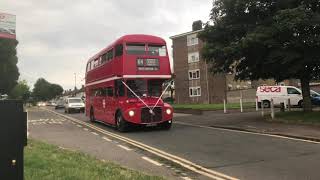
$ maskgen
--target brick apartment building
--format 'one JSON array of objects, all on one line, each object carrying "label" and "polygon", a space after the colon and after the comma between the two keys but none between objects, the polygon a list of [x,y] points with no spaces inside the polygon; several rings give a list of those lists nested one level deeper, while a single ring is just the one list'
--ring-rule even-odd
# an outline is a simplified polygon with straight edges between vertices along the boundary
[{"label": "brick apartment building", "polygon": [[202,58],[201,60],[200,51],[204,44],[197,38],[197,34],[202,31],[202,25],[201,21],[193,23],[193,31],[177,35],[170,37],[173,42],[172,49],[173,47],[173,54],[175,78],[175,101],[180,104],[187,103],[221,103],[226,96],[226,75],[212,75],[208,70],[208,65]]}]

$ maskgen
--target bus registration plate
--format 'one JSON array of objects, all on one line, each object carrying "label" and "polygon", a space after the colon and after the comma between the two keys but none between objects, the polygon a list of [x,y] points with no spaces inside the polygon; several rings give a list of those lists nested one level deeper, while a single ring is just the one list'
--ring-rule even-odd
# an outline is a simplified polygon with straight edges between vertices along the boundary
[{"label": "bus registration plate", "polygon": [[153,127],[157,126],[157,123],[153,123],[151,124],[147,124],[146,127]]}]

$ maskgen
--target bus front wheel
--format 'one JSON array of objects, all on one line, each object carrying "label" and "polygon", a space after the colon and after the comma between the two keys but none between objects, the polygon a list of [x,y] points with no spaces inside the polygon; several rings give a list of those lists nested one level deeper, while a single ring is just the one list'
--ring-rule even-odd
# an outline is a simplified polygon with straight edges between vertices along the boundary
[{"label": "bus front wheel", "polygon": [[122,113],[118,113],[117,117],[116,118],[116,126],[117,130],[121,132],[125,132],[128,131],[128,125],[127,123],[123,118],[121,114]]}]

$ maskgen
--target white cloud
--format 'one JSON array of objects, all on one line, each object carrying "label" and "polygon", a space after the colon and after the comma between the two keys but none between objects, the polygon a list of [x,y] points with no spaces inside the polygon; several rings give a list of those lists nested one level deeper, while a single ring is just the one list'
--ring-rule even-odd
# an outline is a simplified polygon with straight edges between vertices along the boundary
[{"label": "white cloud", "polygon": [[45,0],[12,0],[10,1],[0,2],[0,12],[5,12],[17,15],[17,38],[19,41],[18,49],[19,61],[18,65],[23,79],[27,79],[32,84],[37,78],[42,77],[51,82],[61,84],[65,89],[74,88],[74,73],[78,73],[77,84],[78,88],[85,81],[80,81],[84,76],[85,65],[88,58],[106,46],[117,38],[125,34],[150,34],[162,37],[167,41],[169,49],[171,46],[170,36],[190,31],[192,22],[199,19],[205,21],[209,19],[209,15],[212,5],[212,1],[208,0],[179,0],[175,1],[165,0],[138,0],[134,1],[122,0],[81,0],[73,1],[57,0],[53,1]]}]

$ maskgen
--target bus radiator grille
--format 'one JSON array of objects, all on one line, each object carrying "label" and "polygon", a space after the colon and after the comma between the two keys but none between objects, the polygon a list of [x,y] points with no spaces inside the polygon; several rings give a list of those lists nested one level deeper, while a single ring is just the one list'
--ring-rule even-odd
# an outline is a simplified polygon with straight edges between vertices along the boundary
[{"label": "bus radiator grille", "polygon": [[160,122],[162,119],[162,108],[160,107],[155,107],[153,111],[154,113],[155,114],[151,114],[149,108],[142,108],[141,111],[141,122],[143,123],[147,123]]}]

